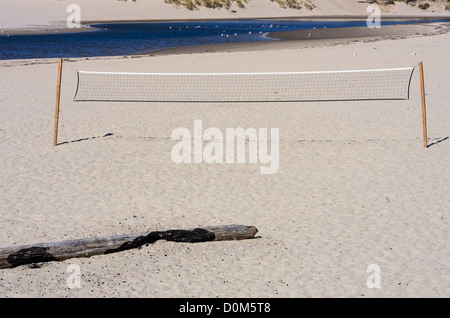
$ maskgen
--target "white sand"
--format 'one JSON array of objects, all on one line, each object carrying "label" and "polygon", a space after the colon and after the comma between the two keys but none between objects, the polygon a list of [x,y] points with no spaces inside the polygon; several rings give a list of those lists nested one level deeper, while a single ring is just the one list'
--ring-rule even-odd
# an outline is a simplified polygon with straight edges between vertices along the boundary
[{"label": "white sand", "polygon": [[[151,246],[108,255],[46,263],[36,270],[24,266],[0,271],[0,297],[361,297],[449,297],[449,271],[450,151],[449,76],[450,33],[433,36],[313,48],[292,47],[267,50],[121,58],[70,59],[64,67],[59,146],[52,147],[57,60],[0,61],[0,216],[0,247],[157,230],[235,223],[257,226],[259,239],[244,241],[189,244],[160,241]],[[407,101],[387,102],[236,104],[70,103],[75,87],[75,70],[162,72],[239,72],[333,70],[415,66],[420,60],[425,66],[430,148],[422,148],[421,116]],[[179,126],[193,129],[194,119],[202,119],[205,127],[276,127],[280,129],[280,170],[274,175],[260,175],[258,164],[173,164],[169,154],[175,142],[170,140],[171,131]],[[66,284],[68,264],[79,264],[82,274],[81,289],[69,289]],[[381,268],[381,289],[369,289],[366,284],[368,264],[378,264]],[[417,71],[412,82],[411,100],[420,107]]]}]

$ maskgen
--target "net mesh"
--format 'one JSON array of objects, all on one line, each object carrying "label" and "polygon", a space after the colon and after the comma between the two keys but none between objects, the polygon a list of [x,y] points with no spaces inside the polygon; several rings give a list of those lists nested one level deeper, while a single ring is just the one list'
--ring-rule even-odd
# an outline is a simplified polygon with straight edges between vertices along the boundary
[{"label": "net mesh", "polygon": [[136,73],[94,72],[78,71],[78,85],[74,101],[131,101],[154,102],[254,102],[299,101],[332,101],[355,100],[383,100],[408,99],[410,82],[414,68],[399,68],[395,69],[317,72],[244,73]]}]

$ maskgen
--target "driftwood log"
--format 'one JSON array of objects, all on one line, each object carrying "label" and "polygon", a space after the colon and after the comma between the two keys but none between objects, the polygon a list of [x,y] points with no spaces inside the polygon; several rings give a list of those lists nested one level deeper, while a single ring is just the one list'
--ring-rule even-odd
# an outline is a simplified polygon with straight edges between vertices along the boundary
[{"label": "driftwood log", "polygon": [[0,248],[0,269],[16,267],[22,265],[53,261],[61,261],[72,258],[89,257],[96,255],[113,253],[135,248],[139,248],[145,245],[151,244],[159,240],[194,243],[199,242],[233,240],[252,239],[258,231],[254,226],[236,225],[225,225],[223,226],[213,226],[184,230],[180,229],[163,231],[155,231],[147,233],[122,235],[100,238],[91,238],[49,243],[45,243],[14,247]]}]

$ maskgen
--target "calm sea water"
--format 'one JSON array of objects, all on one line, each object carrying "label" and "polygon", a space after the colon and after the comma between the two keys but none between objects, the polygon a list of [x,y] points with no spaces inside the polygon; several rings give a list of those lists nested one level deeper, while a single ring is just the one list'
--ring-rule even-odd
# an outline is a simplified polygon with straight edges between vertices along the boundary
[{"label": "calm sea water", "polygon": [[[290,21],[258,20],[230,20],[225,21],[206,21],[147,23],[130,23],[100,24],[90,25],[97,30],[86,32],[63,33],[49,34],[0,36],[0,59],[62,58],[75,57],[111,56],[137,54],[161,49],[185,46],[237,42],[262,41],[270,41],[264,34],[271,32],[305,29],[324,28],[359,27],[366,26],[366,21]],[[381,25],[422,23],[426,21],[383,21]]]}]

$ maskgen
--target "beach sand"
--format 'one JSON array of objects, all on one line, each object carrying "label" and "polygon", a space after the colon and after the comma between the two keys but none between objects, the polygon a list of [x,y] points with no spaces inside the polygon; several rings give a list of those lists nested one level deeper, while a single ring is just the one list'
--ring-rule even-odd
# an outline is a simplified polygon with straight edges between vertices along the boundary
[{"label": "beach sand", "polygon": [[[56,59],[0,61],[0,165],[0,246],[4,247],[91,237],[226,224],[255,225],[258,230],[257,239],[189,244],[160,241],[142,248],[106,255],[44,263],[38,269],[25,266],[0,270],[0,297],[415,297],[449,297],[449,287],[450,151],[449,74],[450,36],[442,25],[434,35],[385,38],[310,44],[306,47],[301,41],[279,41],[263,49],[218,49],[213,52],[68,59],[64,61],[58,147],[52,146],[57,64]],[[420,89],[417,69],[411,83],[411,104],[406,101],[334,102],[320,103],[70,103],[76,90],[76,70],[130,72],[267,72],[392,68],[416,66],[419,61],[424,62],[428,124],[428,148],[422,147],[422,121],[420,113]],[[259,164],[174,164],[170,155],[175,142],[169,139],[174,128],[185,127],[192,131],[194,120],[202,119],[204,128],[280,128],[280,164],[278,173],[262,176]],[[367,266],[377,264],[381,270],[381,288],[369,288]],[[81,270],[81,288],[68,288],[69,264],[79,265]]]}]

